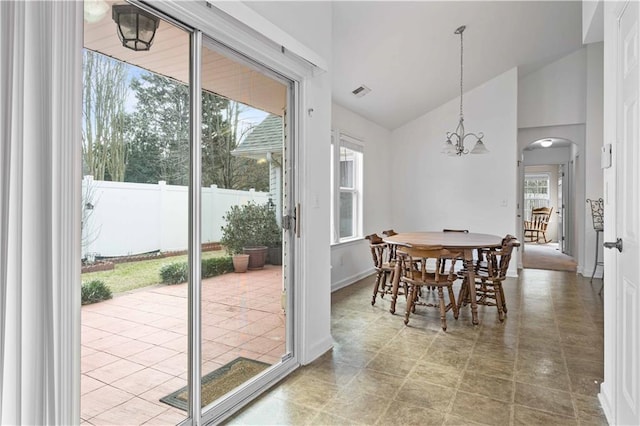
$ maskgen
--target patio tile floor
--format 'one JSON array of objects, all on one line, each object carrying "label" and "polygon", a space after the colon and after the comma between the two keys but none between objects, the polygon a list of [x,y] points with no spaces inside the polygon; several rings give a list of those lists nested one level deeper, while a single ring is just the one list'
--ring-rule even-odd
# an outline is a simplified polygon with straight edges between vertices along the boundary
[{"label": "patio tile floor", "polygon": [[[186,412],[163,403],[158,400],[187,384],[187,284],[155,286],[117,295],[111,300],[82,307],[81,386],[81,418],[83,424],[150,424],[175,424],[186,418]],[[281,307],[281,267],[266,265],[264,269],[241,274],[232,273],[203,280],[202,293],[202,373],[207,374],[241,355],[269,363],[277,363],[285,351],[285,317]]]}]

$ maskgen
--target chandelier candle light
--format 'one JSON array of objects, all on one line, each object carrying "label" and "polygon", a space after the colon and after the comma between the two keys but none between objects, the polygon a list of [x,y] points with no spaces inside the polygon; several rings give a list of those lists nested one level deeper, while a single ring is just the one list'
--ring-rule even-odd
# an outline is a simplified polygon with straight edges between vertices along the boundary
[{"label": "chandelier candle light", "polygon": [[[460,35],[460,42],[461,46],[460,51],[460,112],[458,124],[454,133],[448,132],[446,134],[447,139],[441,152],[450,156],[461,156],[464,154],[484,154],[489,152],[482,140],[484,136],[483,132],[473,133],[465,133],[464,125],[463,106],[463,33],[466,27],[463,25],[456,29],[454,33]],[[471,136],[478,141],[470,152],[464,145],[465,139]]]}]

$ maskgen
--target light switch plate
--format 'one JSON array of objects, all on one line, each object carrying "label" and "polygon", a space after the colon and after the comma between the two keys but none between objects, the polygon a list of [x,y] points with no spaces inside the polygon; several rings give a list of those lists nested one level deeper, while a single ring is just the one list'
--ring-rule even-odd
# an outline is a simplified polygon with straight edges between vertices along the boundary
[{"label": "light switch plate", "polygon": [[601,147],[601,168],[604,169],[611,167],[612,155],[612,148],[611,144],[605,144],[605,145]]}]

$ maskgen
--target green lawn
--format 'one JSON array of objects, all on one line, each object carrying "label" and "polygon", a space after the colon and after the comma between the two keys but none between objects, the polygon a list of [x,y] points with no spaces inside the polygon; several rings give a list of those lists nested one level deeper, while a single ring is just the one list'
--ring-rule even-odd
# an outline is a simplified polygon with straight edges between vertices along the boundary
[{"label": "green lawn", "polygon": [[[115,293],[123,292],[160,283],[160,270],[164,265],[176,262],[187,262],[187,255],[177,256],[141,261],[116,264],[114,270],[97,272],[85,273],[81,275],[82,283],[87,283],[93,280],[101,280]],[[227,255],[224,250],[202,252],[202,259],[206,259],[216,257],[222,257]]]}]

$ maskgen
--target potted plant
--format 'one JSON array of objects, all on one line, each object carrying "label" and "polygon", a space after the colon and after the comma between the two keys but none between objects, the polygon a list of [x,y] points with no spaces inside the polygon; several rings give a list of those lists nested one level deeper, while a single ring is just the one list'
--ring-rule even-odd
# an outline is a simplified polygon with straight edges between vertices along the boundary
[{"label": "potted plant", "polygon": [[280,230],[275,219],[275,215],[267,203],[260,205],[254,202],[250,202],[246,204],[233,206],[224,216],[225,224],[222,228],[222,237],[220,242],[231,255],[242,253],[249,255],[248,269],[260,269],[264,267],[266,259],[268,245],[274,241],[274,232],[279,234]]},{"label": "potted plant", "polygon": [[268,260],[270,264],[275,265],[282,265],[282,231],[280,227],[277,223],[275,219],[275,212],[272,212],[273,218],[273,223],[269,226],[267,234],[267,238],[266,243],[268,247]]}]

